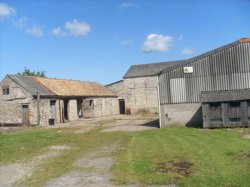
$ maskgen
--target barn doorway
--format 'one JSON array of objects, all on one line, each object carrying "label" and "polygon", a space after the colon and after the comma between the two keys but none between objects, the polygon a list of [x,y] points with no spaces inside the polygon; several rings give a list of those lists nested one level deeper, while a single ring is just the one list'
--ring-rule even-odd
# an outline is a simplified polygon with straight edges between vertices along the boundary
[{"label": "barn doorway", "polygon": [[49,125],[54,125],[56,120],[56,101],[55,100],[51,100],[50,103],[50,110],[51,118],[49,120]]},{"label": "barn doorway", "polygon": [[68,120],[68,106],[69,100],[64,100],[64,113],[63,111],[64,116],[64,120]]},{"label": "barn doorway", "polygon": [[125,114],[125,100],[123,99],[119,99],[119,108],[120,114]]},{"label": "barn doorway", "polygon": [[77,112],[78,118],[83,118],[83,101],[81,100],[77,100]]},{"label": "barn doorway", "polygon": [[23,124],[29,124],[29,109],[28,105],[22,105],[22,120]]}]

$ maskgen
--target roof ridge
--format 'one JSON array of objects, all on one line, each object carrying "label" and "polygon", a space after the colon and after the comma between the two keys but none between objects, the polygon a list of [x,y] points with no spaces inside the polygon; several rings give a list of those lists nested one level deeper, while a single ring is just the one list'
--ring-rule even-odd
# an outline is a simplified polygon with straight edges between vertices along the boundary
[{"label": "roof ridge", "polygon": [[37,78],[48,79],[54,80],[58,80],[73,81],[83,82],[90,83],[97,83],[99,82],[91,81],[84,81],[80,80],[68,79],[59,78],[45,77],[35,76],[23,75],[19,75],[15,74],[17,75],[10,75],[13,76],[17,76],[26,77],[35,78],[33,77]]},{"label": "roof ridge", "polygon": [[151,65],[162,64],[169,63],[174,62],[172,63],[176,62],[180,62],[189,60],[190,59],[186,59],[182,60],[178,60],[168,61],[156,62],[152,63],[140,64],[135,64],[130,66],[130,67],[133,66],[138,66],[149,65],[153,64]]}]

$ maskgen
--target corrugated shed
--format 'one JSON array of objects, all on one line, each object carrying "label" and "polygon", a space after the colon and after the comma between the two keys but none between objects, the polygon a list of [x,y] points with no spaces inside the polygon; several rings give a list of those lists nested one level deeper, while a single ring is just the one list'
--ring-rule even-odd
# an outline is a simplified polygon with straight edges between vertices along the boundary
[{"label": "corrugated shed", "polygon": [[175,61],[167,62],[153,63],[149,64],[133,65],[131,66],[124,76],[124,78],[142,77],[147,76],[154,76],[167,69],[176,67],[186,62],[186,60],[181,60],[183,61]]},{"label": "corrugated shed", "polygon": [[46,78],[36,77],[32,77],[35,81],[51,92],[58,96],[107,96],[116,96],[116,94],[109,89],[98,83],[94,82],[87,82],[71,80],[56,79]]},{"label": "corrugated shed", "polygon": [[[217,92],[222,91],[233,90],[250,89],[250,39],[242,39],[232,43],[216,49],[193,58],[189,60],[184,64],[176,68],[167,70],[163,72],[159,75],[160,104],[190,103],[201,102],[201,92],[208,91]],[[184,69],[192,67],[192,72],[185,73]]]}]

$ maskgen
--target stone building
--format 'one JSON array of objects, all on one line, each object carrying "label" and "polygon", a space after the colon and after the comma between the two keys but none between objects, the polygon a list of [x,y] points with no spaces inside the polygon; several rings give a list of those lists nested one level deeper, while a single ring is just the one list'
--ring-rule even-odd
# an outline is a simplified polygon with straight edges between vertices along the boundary
[{"label": "stone building", "polygon": [[70,80],[56,79],[36,77],[27,76],[7,75],[0,83],[1,90],[0,97],[0,122],[7,124],[39,124],[44,125],[60,123],[76,120],[80,118],[87,118],[118,114],[119,110],[117,96],[114,92],[98,83],[92,82],[86,82]]},{"label": "stone building", "polygon": [[121,102],[124,101],[127,114],[128,113],[136,113],[142,111],[150,112],[153,113],[158,112],[158,93],[157,88],[158,74],[165,69],[170,68],[176,66],[183,61],[173,61],[171,62],[165,62],[146,64],[136,65],[132,65],[128,70],[121,81],[115,82],[110,84],[106,86],[115,92],[118,96],[120,103],[120,109],[121,107]]}]

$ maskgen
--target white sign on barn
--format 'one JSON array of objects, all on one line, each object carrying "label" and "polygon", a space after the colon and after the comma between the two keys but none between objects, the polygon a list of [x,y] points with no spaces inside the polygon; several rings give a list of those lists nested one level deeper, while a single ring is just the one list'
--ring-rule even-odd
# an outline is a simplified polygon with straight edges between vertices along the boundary
[{"label": "white sign on barn", "polygon": [[193,67],[191,66],[187,67],[184,67],[184,74],[189,73],[193,73]]}]

